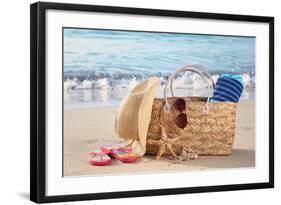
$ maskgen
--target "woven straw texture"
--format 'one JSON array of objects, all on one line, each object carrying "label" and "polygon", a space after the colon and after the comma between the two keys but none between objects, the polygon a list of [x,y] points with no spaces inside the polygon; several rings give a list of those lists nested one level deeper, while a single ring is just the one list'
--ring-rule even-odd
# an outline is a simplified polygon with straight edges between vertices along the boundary
[{"label": "woven straw texture", "polygon": [[[181,113],[172,107],[167,113],[162,110],[165,103],[165,99],[154,99],[149,127],[148,130],[147,139],[155,141],[160,140],[161,130],[161,125],[163,126],[168,137],[170,138],[181,137],[178,141],[171,146],[176,154],[180,153],[183,147],[187,147],[192,149],[200,155],[227,155],[231,154],[231,149],[233,145],[235,134],[235,125],[236,103],[228,102],[213,102],[209,103],[209,111],[204,113],[203,108],[207,100],[205,97],[180,97],[186,101],[187,125],[184,129],[179,128],[175,123],[175,118]],[[146,148],[146,154],[157,154],[159,149],[157,146],[147,143]],[[172,97],[167,99],[171,106],[178,98],[176,97]],[[168,154],[167,150],[164,154]]]}]

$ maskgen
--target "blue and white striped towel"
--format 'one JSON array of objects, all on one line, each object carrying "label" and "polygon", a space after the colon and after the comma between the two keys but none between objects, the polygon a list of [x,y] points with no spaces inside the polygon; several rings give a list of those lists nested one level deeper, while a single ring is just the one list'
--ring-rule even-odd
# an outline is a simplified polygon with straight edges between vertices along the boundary
[{"label": "blue and white striped towel", "polygon": [[215,85],[212,98],[211,97],[211,102],[236,102],[236,104],[239,100],[241,96],[243,89],[243,84],[242,77],[239,75],[235,75],[225,74],[218,78],[218,79]]}]

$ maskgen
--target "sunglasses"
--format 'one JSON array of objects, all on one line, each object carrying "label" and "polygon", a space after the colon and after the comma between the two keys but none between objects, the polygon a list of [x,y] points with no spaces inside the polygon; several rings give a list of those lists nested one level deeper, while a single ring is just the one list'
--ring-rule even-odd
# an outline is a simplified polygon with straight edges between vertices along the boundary
[{"label": "sunglasses", "polygon": [[181,113],[186,110],[186,103],[184,99],[180,98],[178,99],[174,102],[173,106],[177,111],[182,112],[175,118],[175,122],[178,127],[182,129],[184,129],[186,127],[187,123],[187,117],[186,113]]}]

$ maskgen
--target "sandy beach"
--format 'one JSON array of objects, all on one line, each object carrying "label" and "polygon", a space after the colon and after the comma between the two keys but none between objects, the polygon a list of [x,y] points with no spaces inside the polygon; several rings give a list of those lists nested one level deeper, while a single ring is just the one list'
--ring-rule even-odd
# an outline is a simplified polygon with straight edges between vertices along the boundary
[{"label": "sandy beach", "polygon": [[230,168],[255,167],[255,101],[241,101],[237,108],[236,123],[236,133],[234,147],[230,156],[200,156],[197,160],[182,161],[170,160],[164,157],[159,161],[154,160],[155,156],[143,156],[137,163],[131,164],[125,164],[119,161],[114,160],[111,165],[102,167],[88,165],[89,151],[94,148],[99,148],[100,145],[110,145],[119,144],[122,142],[116,135],[114,131],[114,120],[117,107],[74,108],[64,110],[64,176],[97,175],[135,173],[174,171],[183,171],[221,169]]}]

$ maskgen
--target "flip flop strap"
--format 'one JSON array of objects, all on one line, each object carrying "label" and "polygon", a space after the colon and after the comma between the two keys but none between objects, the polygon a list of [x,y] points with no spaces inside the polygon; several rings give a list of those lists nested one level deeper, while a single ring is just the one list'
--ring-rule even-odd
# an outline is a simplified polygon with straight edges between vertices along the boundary
[{"label": "flip flop strap", "polygon": [[113,148],[110,150],[114,152],[115,151],[128,151],[128,152],[132,151],[132,148],[130,147],[115,147],[117,148]]},{"label": "flip flop strap", "polygon": [[94,156],[97,155],[95,156],[100,156],[101,160],[103,160],[102,156],[105,154],[108,154],[108,152],[102,151],[98,152],[92,151],[91,150],[90,155]]}]

